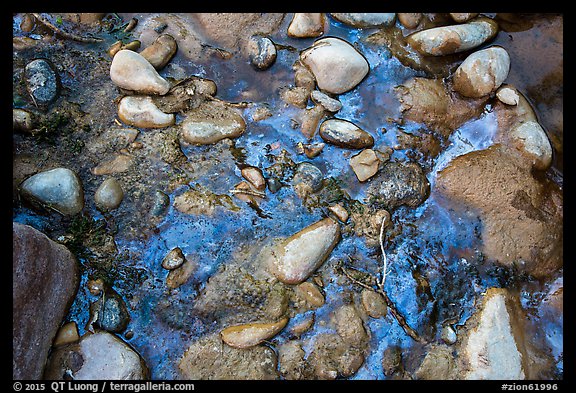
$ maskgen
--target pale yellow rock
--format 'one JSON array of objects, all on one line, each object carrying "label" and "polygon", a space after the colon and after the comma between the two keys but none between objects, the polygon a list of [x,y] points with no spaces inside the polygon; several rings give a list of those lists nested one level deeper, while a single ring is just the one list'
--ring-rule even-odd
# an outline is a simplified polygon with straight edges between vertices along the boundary
[{"label": "pale yellow rock", "polygon": [[350,164],[355,174],[360,182],[364,182],[376,174],[378,171],[380,161],[377,156],[375,152],[371,149],[366,149],[358,154],[350,158]]},{"label": "pale yellow rock", "polygon": [[312,38],[321,36],[324,32],[324,15],[321,13],[295,13],[287,31],[288,36],[296,38]]},{"label": "pale yellow rock", "polygon": [[164,95],[170,90],[170,83],[159,75],[155,68],[140,54],[127,49],[124,49],[117,52],[113,58],[110,70],[110,76],[112,80],[118,87],[144,94],[153,94]]},{"label": "pale yellow rock", "polygon": [[280,332],[286,325],[289,319],[288,317],[284,317],[277,322],[269,323],[251,323],[232,326],[224,329],[220,334],[223,341],[230,346],[241,349],[255,346],[266,340],[270,339]]},{"label": "pale yellow rock", "polygon": [[169,126],[175,124],[175,115],[162,112],[155,104],[150,96],[127,96],[122,98],[118,106],[118,115],[121,121],[129,125],[142,128],[164,128]]}]

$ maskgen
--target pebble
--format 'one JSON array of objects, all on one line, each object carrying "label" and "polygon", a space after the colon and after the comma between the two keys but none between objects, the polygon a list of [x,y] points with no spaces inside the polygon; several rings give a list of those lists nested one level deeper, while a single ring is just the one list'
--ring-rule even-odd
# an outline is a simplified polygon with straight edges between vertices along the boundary
[{"label": "pebble", "polygon": [[336,205],[333,205],[328,208],[340,221],[344,223],[348,220],[349,216],[348,212],[343,206],[339,204],[334,204]]},{"label": "pebble", "polygon": [[333,98],[322,92],[314,89],[310,95],[311,99],[316,103],[323,106],[327,111],[334,113],[338,112],[342,107],[342,103],[338,100]]},{"label": "pebble", "polygon": [[86,285],[88,289],[91,294],[96,296],[100,294],[104,289],[104,281],[100,278],[96,279],[92,279],[88,280]]},{"label": "pebble", "polygon": [[54,101],[58,97],[60,90],[60,78],[56,70],[56,68],[48,59],[35,59],[26,65],[24,72],[27,90],[36,104],[47,105]]},{"label": "pebble", "polygon": [[411,29],[416,28],[419,24],[422,19],[423,14],[421,13],[398,13],[397,16],[400,23],[405,27]]},{"label": "pebble", "polygon": [[270,255],[269,263],[269,267],[272,273],[281,281],[287,284],[298,284],[306,280],[312,273],[318,269],[327,258],[340,239],[340,226],[336,221],[330,218],[325,218],[301,230],[288,238],[281,241]]},{"label": "pebble", "polygon": [[263,175],[261,170],[256,167],[249,166],[242,169],[241,174],[256,190],[260,191],[264,191],[266,187],[266,182]]},{"label": "pebble", "polygon": [[533,168],[542,170],[548,168],[552,162],[552,147],[545,131],[537,121],[530,120],[521,123],[510,130],[510,137],[512,140],[515,147],[525,155],[532,159]]},{"label": "pebble", "polygon": [[468,21],[474,18],[480,14],[478,13],[450,13],[450,15],[453,19],[455,21],[459,23],[467,22]]},{"label": "pebble", "polygon": [[177,268],[181,266],[186,260],[186,259],[182,251],[179,247],[174,247],[176,248],[171,249],[168,253],[163,259],[161,264],[164,269],[168,270],[172,270]]},{"label": "pebble", "polygon": [[312,311],[310,314],[304,314],[304,315],[302,320],[297,322],[291,327],[290,332],[292,334],[297,337],[301,336],[303,334],[307,331],[311,329],[314,324],[315,320],[315,315]]},{"label": "pebble", "polygon": [[104,211],[108,211],[116,209],[121,203],[123,199],[124,195],[121,185],[115,178],[110,178],[103,181],[96,191],[94,197],[95,203],[99,210]]},{"label": "pebble", "polygon": [[362,129],[350,121],[339,119],[327,119],[320,126],[319,133],[323,140],[331,144],[342,147],[352,149],[360,149],[372,147],[374,143],[374,139],[372,135]]},{"label": "pebble", "polygon": [[513,88],[509,86],[501,86],[496,92],[496,96],[499,100],[505,104],[513,106],[518,104],[520,99],[517,91]]},{"label": "pebble", "polygon": [[168,288],[175,289],[181,286],[187,282],[191,278],[193,274],[197,269],[198,265],[195,261],[186,259],[186,261],[177,268],[170,270],[166,279],[166,285]]},{"label": "pebble", "polygon": [[294,13],[293,18],[288,28],[287,33],[289,37],[298,38],[313,38],[318,37],[324,34],[324,17],[323,13]]},{"label": "pebble", "polygon": [[366,312],[370,317],[378,319],[386,316],[387,312],[387,305],[382,295],[372,290],[367,289],[363,289],[361,295],[361,301],[364,308]]},{"label": "pebble", "polygon": [[170,83],[159,75],[155,68],[140,54],[130,50],[124,49],[117,52],[112,61],[110,69],[110,76],[115,85],[121,88],[144,94],[152,94],[165,95],[170,89]]},{"label": "pebble", "polygon": [[307,91],[311,92],[315,88],[316,84],[316,80],[314,76],[310,70],[299,60],[294,63],[292,68],[294,72],[294,85],[297,87],[304,87]]},{"label": "pebble", "polygon": [[304,87],[287,87],[281,89],[280,94],[282,100],[287,103],[294,106],[302,109],[306,108],[310,94],[310,90]]},{"label": "pebble", "polygon": [[324,176],[321,170],[312,164],[305,162],[301,162],[297,167],[294,175],[292,181],[293,186],[297,189],[298,188],[307,188],[311,192],[317,192],[322,188]]},{"label": "pebble", "polygon": [[444,342],[449,345],[453,344],[457,341],[457,337],[456,333],[453,328],[449,325],[445,325],[442,329],[441,333],[441,337]]},{"label": "pebble", "polygon": [[119,294],[111,288],[109,288],[104,291],[99,299],[90,305],[90,320],[86,330],[93,331],[92,325],[98,328],[115,333],[119,333],[125,330],[131,318],[125,303]]},{"label": "pebble", "polygon": [[246,124],[242,116],[236,110],[213,102],[201,104],[198,108],[188,112],[186,117],[181,124],[181,133],[184,140],[189,143],[198,145],[213,144],[225,138],[236,138],[243,134],[246,128]]},{"label": "pebble", "polygon": [[350,158],[350,164],[355,174],[360,182],[364,182],[373,176],[378,172],[380,161],[374,150],[370,149],[366,149],[358,154]]},{"label": "pebble", "polygon": [[68,322],[63,325],[58,331],[53,343],[53,347],[61,346],[76,342],[80,339],[76,322]]},{"label": "pebble", "polygon": [[368,338],[368,336],[362,320],[353,304],[347,304],[339,307],[334,313],[333,317],[336,330],[339,336],[343,338],[349,345],[356,346],[360,346],[360,344]]},{"label": "pebble", "polygon": [[346,41],[338,38],[329,37],[317,40],[312,46],[304,50],[300,54],[300,61],[307,66],[315,77],[319,89],[332,94],[339,94],[344,93],[354,88],[365,78],[369,71],[369,66],[368,62],[362,54]]},{"label": "pebble", "polygon": [[315,308],[321,307],[325,302],[324,296],[317,286],[312,283],[308,282],[303,282],[295,287],[295,291],[298,296],[306,301],[306,303]]},{"label": "pebble", "polygon": [[264,323],[260,322],[237,325],[226,328],[220,332],[220,336],[225,343],[232,347],[241,349],[248,348],[255,346],[266,340],[270,339],[280,332],[286,325],[289,319],[288,317],[282,317],[279,321],[271,323]]},{"label": "pebble", "polygon": [[489,48],[476,51],[467,57],[454,73],[453,80],[453,89],[464,96],[472,98],[479,98],[494,93],[501,85],[507,77],[510,69],[510,58],[507,51],[503,48],[499,46],[494,46]]},{"label": "pebble", "polygon": [[37,122],[36,116],[33,113],[23,109],[13,108],[13,130],[28,132],[32,132]]},{"label": "pebble", "polygon": [[316,105],[311,108],[306,109],[302,115],[301,120],[301,125],[300,129],[302,134],[310,141],[316,134],[318,127],[318,125],[324,116],[325,114],[325,110],[323,106],[319,105]]},{"label": "pebble", "polygon": [[159,216],[165,212],[168,207],[170,203],[170,199],[168,195],[163,192],[157,189],[154,194],[153,204],[151,209],[150,214],[154,216]]},{"label": "pebble", "polygon": [[426,55],[439,56],[457,53],[475,48],[494,38],[498,31],[498,25],[489,18],[480,17],[469,22],[462,24],[437,27],[416,32],[407,37],[407,43],[422,54]]},{"label": "pebble", "polygon": [[149,373],[143,358],[121,339],[115,335],[104,331],[98,331],[92,334],[84,334],[78,343],[57,348],[52,354],[46,368],[45,379],[60,380],[69,376],[70,369],[73,369],[74,379],[78,381],[85,380],[146,380]]},{"label": "pebble", "polygon": [[421,167],[415,162],[404,163],[398,162],[389,162],[383,165],[378,175],[373,181],[369,188],[368,193],[372,195],[375,201],[383,205],[388,209],[392,209],[402,205],[413,207],[418,206],[426,200],[430,191],[430,185]]},{"label": "pebble", "polygon": [[322,151],[325,146],[325,143],[304,144],[300,141],[297,145],[297,150],[299,154],[305,154],[307,157],[311,159],[319,155]]},{"label": "pebble", "polygon": [[140,55],[146,59],[156,70],[160,70],[166,66],[176,53],[178,49],[177,43],[174,37],[168,34],[160,34],[153,43],[140,52]]},{"label": "pebble", "polygon": [[23,182],[20,187],[20,194],[26,199],[32,202],[40,203],[43,207],[50,208],[64,215],[73,215],[78,213],[84,208],[84,195],[81,181],[77,174],[71,170],[66,168],[57,168],[50,170],[38,173],[30,177]]},{"label": "pebble", "polygon": [[31,32],[34,28],[36,24],[36,19],[33,15],[29,13],[25,13],[22,17],[22,19],[20,24],[20,28],[23,32],[27,33]]},{"label": "pebble", "polygon": [[374,28],[393,25],[396,15],[395,13],[330,13],[331,16],[340,22],[358,28]]},{"label": "pebble", "polygon": [[277,52],[275,44],[270,38],[259,35],[252,35],[248,43],[248,51],[251,64],[258,70],[265,70],[271,67],[277,59]]},{"label": "pebble", "polygon": [[175,124],[175,115],[162,112],[155,104],[151,97],[147,96],[125,96],[120,101],[118,105],[118,115],[121,121],[132,126],[144,128],[164,128]]},{"label": "pebble", "polygon": [[128,155],[122,154],[117,154],[114,158],[104,162],[95,167],[90,170],[95,175],[105,175],[110,174],[121,173],[129,170],[131,166],[133,161],[133,157]]}]

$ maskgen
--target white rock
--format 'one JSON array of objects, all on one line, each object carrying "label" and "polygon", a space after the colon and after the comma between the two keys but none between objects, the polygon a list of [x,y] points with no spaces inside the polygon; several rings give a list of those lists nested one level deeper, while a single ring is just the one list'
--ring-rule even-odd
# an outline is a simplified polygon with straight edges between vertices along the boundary
[{"label": "white rock", "polygon": [[517,91],[515,89],[508,86],[502,86],[496,91],[496,95],[499,100],[505,104],[510,105],[517,105],[519,102],[519,95]]},{"label": "white rock", "polygon": [[519,349],[517,342],[520,338],[515,336],[512,326],[513,322],[507,303],[509,295],[506,289],[490,288],[486,293],[479,311],[477,311],[478,325],[467,334],[460,355],[467,361],[468,369],[464,375],[464,379],[475,380],[517,380],[524,379],[525,375],[522,364],[522,354]]},{"label": "white rock", "polygon": [[391,25],[394,22],[396,14],[394,13],[331,13],[330,15],[339,21],[348,25],[359,28],[373,28]]},{"label": "white rock", "polygon": [[519,124],[510,131],[510,136],[513,142],[513,145],[525,155],[532,159],[534,168],[539,169],[546,169],[551,165],[552,159],[552,147],[546,133],[540,124],[536,121],[530,120]]},{"label": "white rock", "polygon": [[313,90],[310,96],[312,100],[316,103],[321,105],[327,110],[333,113],[338,112],[342,107],[342,103],[338,100],[333,98],[318,90]]},{"label": "white rock", "polygon": [[498,26],[495,22],[488,18],[480,17],[463,24],[445,26],[428,29],[416,32],[407,37],[407,42],[415,49],[419,52],[426,55],[438,56],[456,53],[477,47],[491,39],[497,34]]},{"label": "white rock", "polygon": [[34,202],[39,202],[44,206],[52,209],[64,215],[71,215],[79,213],[82,209],[84,205],[84,196],[80,178],[72,170],[65,168],[57,168],[50,170],[41,172],[30,177],[21,184],[20,192],[23,197]]},{"label": "white rock", "polygon": [[120,50],[113,58],[110,70],[110,76],[112,80],[118,87],[144,94],[153,94],[164,95],[170,90],[170,83],[160,76],[154,67],[140,54],[130,50]]},{"label": "white rock", "polygon": [[324,15],[321,13],[295,13],[287,31],[288,36],[296,38],[312,38],[321,36],[324,32]]},{"label": "white rock", "polygon": [[174,124],[175,122],[175,115],[162,112],[155,104],[151,97],[147,96],[125,96],[120,101],[118,108],[118,115],[121,121],[132,126],[144,128],[164,128]]},{"label": "white rock", "polygon": [[310,47],[301,52],[300,59],[311,71],[315,77],[317,82],[318,88],[328,93],[339,94],[349,91],[358,85],[369,72],[369,64],[362,54],[347,42],[338,38],[329,37],[318,40]]},{"label": "white rock", "polygon": [[477,51],[468,56],[455,72],[453,78],[454,90],[466,97],[479,98],[494,93],[501,85],[507,77],[510,69],[510,58],[507,51],[503,48],[498,46],[494,46],[489,48]]},{"label": "white rock", "polygon": [[140,356],[125,343],[114,335],[104,331],[99,331],[94,334],[85,335],[80,342],[80,352],[82,355],[83,363],[80,369],[74,372],[74,380],[137,380],[145,379],[147,371]]},{"label": "white rock", "polygon": [[307,227],[288,238],[281,241],[274,248],[268,257],[268,266],[272,273],[281,281],[288,284],[299,284],[308,278],[315,270],[319,268],[329,255],[340,239],[340,228],[338,223],[334,220],[330,218],[326,218]]}]

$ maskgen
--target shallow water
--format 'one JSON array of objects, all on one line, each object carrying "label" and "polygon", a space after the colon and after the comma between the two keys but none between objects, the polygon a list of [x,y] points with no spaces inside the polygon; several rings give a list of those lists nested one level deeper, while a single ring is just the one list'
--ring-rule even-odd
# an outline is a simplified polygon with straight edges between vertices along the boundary
[{"label": "shallow water", "polygon": [[[284,187],[274,194],[267,192],[267,198],[259,205],[264,215],[234,197],[239,213],[218,207],[212,217],[182,214],[172,206],[174,198],[187,187],[180,187],[170,194],[170,204],[166,214],[153,231],[135,239],[120,231],[114,236],[118,250],[130,256],[126,263],[148,277],[138,286],[120,277],[115,288],[125,299],[130,309],[131,321],[127,330],[135,333],[132,339],[126,339],[145,359],[151,371],[151,379],[177,379],[177,362],[190,343],[212,329],[216,322],[189,311],[208,279],[231,260],[258,248],[270,238],[288,236],[325,216],[323,209],[306,207],[290,187]],[[434,188],[436,174],[456,156],[490,146],[496,129],[495,116],[487,106],[485,113],[463,125],[451,135],[445,150],[433,160],[427,177],[431,185],[431,194],[423,204],[415,209],[401,207],[393,212],[392,219],[402,232],[385,243],[390,271],[384,288],[412,328],[428,339],[439,339],[442,326],[448,323],[457,330],[473,312],[475,297],[488,287],[502,284],[500,276],[477,268],[480,258],[478,250],[480,221],[447,207],[438,201]],[[280,50],[275,65],[267,71],[257,72],[243,59],[218,60],[208,64],[193,63],[180,53],[171,62],[191,74],[214,80],[218,88],[217,97],[230,102],[249,101],[268,104],[274,116],[258,122],[250,120],[251,107],[245,110],[247,132],[234,142],[234,147],[243,154],[233,167],[226,161],[208,176],[192,179],[190,185],[201,184],[217,194],[227,194],[241,179],[238,163],[264,168],[270,165],[266,153],[277,155],[284,148],[295,162],[311,162],[321,170],[325,177],[338,179],[351,198],[365,203],[367,184],[359,184],[349,165],[349,158],[356,152],[327,144],[319,156],[311,160],[297,153],[296,144],[307,140],[293,124],[298,109],[286,105],[279,97],[278,87],[293,85],[292,65],[298,57],[298,52],[312,44],[313,39],[291,39],[284,35],[290,19],[289,15],[279,32],[271,37],[275,43],[296,47],[296,51]],[[338,97],[344,107],[335,116],[353,122],[374,135],[376,149],[396,145],[398,131],[417,131],[423,125],[406,123],[401,126],[389,119],[399,119],[399,109],[393,88],[420,73],[401,64],[386,47],[366,44],[365,39],[377,29],[351,29],[331,19],[327,36],[336,36],[355,44],[371,65],[369,75],[358,87]],[[495,41],[510,50],[513,65],[509,81],[528,96],[539,114],[551,104],[543,94],[531,94],[556,68],[528,69],[515,60],[530,49],[537,53],[538,47],[526,48],[525,44],[551,29],[545,22],[536,22],[531,28],[517,32],[500,32]],[[385,379],[381,365],[382,352],[390,345],[397,345],[406,350],[422,351],[389,313],[385,318],[368,320],[366,326],[370,335],[370,351],[364,364],[351,379]],[[363,238],[344,236],[322,268],[329,273],[336,262],[354,256],[358,268],[375,273],[380,270],[380,249],[366,247]],[[199,267],[187,284],[169,293],[164,284],[167,273],[159,264],[169,250],[177,246],[198,262]],[[335,281],[325,285],[326,304],[317,310],[315,327],[305,334],[304,338],[329,330],[327,323],[334,307],[341,304],[343,289],[353,288],[352,284]],[[562,328],[537,307],[529,312],[533,322],[549,333],[537,343],[551,351],[556,361],[562,357]],[[84,275],[79,293],[68,318],[76,321],[82,334],[88,321],[88,308],[91,298],[86,288]],[[555,119],[542,115],[545,128],[556,142],[555,168],[562,173],[561,155],[562,131]],[[528,303],[548,290],[548,285],[521,282],[514,285],[525,294],[524,300]],[[14,220],[41,227],[43,220],[23,209],[15,212]],[[185,146],[182,151],[188,156],[203,154],[210,156],[210,146]],[[407,151],[396,150],[391,158],[401,161],[407,159]],[[289,337],[286,329],[273,340],[280,344]],[[101,213],[92,211],[94,219],[105,219]],[[126,21],[134,14],[120,14]],[[558,372],[563,372],[561,360],[557,365]],[[313,141],[322,142],[318,134]]]}]

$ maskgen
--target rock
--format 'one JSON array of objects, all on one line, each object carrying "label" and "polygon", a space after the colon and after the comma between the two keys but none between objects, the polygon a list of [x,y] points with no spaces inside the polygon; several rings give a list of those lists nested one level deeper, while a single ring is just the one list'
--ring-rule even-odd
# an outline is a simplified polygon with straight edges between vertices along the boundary
[{"label": "rock", "polygon": [[20,186],[20,194],[26,199],[34,204],[40,204],[42,207],[51,209],[65,215],[73,215],[78,213],[84,208],[84,195],[80,178],[72,170],[65,168],[57,168],[50,170],[38,173],[25,180]]},{"label": "rock", "polygon": [[352,149],[360,149],[372,147],[374,143],[374,139],[371,134],[365,131],[350,121],[339,119],[327,119],[320,126],[319,133],[323,140],[331,144],[342,147]]},{"label": "rock", "polygon": [[516,106],[496,105],[494,111],[497,115],[498,129],[495,141],[500,142],[516,149],[536,170],[545,170],[551,165],[553,156],[552,146],[548,137],[545,131],[539,123],[535,113],[530,104],[525,97],[516,90],[518,97],[518,103]]},{"label": "rock", "polygon": [[415,378],[419,380],[454,380],[457,376],[456,363],[451,348],[445,345],[433,345],[432,347],[426,355],[415,373]]},{"label": "rock", "polygon": [[374,28],[392,25],[394,22],[396,15],[395,13],[331,13],[330,15],[338,21],[356,28]]},{"label": "rock", "polygon": [[444,198],[440,200],[442,204],[449,202],[451,207],[458,203],[463,204],[463,208],[478,216],[482,222],[481,235],[482,243],[480,250],[486,258],[500,265],[511,267],[539,278],[543,278],[555,274],[563,264],[562,248],[563,240],[562,230],[563,212],[562,192],[553,182],[537,180],[532,173],[531,165],[512,148],[497,143],[484,150],[474,151],[454,158],[437,176],[435,190]]},{"label": "rock", "polygon": [[66,345],[72,343],[79,341],[80,337],[79,335],[77,326],[75,322],[68,322],[61,327],[58,331],[53,343],[54,347]]},{"label": "rock", "polygon": [[271,286],[265,301],[264,308],[265,313],[269,318],[273,320],[277,320],[281,318],[286,312],[288,308],[289,298],[288,291],[287,287],[283,284],[279,282],[275,282]]},{"label": "rock", "polygon": [[175,289],[185,284],[191,277],[198,267],[197,261],[190,260],[186,260],[182,265],[177,268],[170,270],[166,279],[166,285],[168,288]]},{"label": "rock", "polygon": [[367,289],[363,289],[361,293],[361,298],[362,304],[366,312],[370,317],[375,318],[381,318],[387,315],[387,305],[382,295],[372,290]]},{"label": "rock", "polygon": [[342,94],[356,87],[365,77],[369,71],[369,64],[362,54],[347,42],[338,38],[329,37],[318,40],[310,47],[304,50],[300,54],[300,61],[307,66],[313,74],[316,80],[319,89],[327,93],[336,94]]},{"label": "rock", "polygon": [[377,177],[373,179],[368,191],[369,194],[374,197],[376,203],[384,205],[386,209],[390,210],[402,205],[413,207],[420,206],[427,198],[430,191],[430,185],[421,167],[416,163],[386,162]]},{"label": "rock", "polygon": [[352,210],[351,219],[354,225],[354,232],[356,236],[361,236],[365,237],[365,242],[368,247],[380,246],[379,236],[383,221],[385,222],[384,227],[386,229],[390,225],[391,221],[389,212],[383,209],[375,211],[361,204],[361,209],[356,209]]},{"label": "rock", "polygon": [[270,38],[259,35],[255,35],[250,38],[248,45],[249,58],[252,65],[259,70],[265,70],[271,67],[277,59],[277,51],[274,42]]},{"label": "rock", "polygon": [[489,18],[480,17],[466,23],[455,25],[437,27],[416,32],[407,37],[408,44],[423,55],[439,56],[457,53],[478,47],[495,37],[498,31],[498,25]]},{"label": "rock", "polygon": [[120,101],[118,107],[118,115],[121,121],[126,124],[137,127],[146,128],[164,128],[173,125],[175,122],[175,115],[162,112],[155,104],[152,98],[148,96],[125,96]]},{"label": "rock", "polygon": [[142,357],[121,339],[114,335],[105,331],[98,331],[92,334],[88,333],[84,335],[78,343],[68,345],[56,348],[51,355],[44,377],[49,380],[59,380],[68,379],[72,375],[74,380],[143,380],[148,378],[149,371]]},{"label": "rock", "polygon": [[170,202],[170,197],[162,191],[157,190],[154,192],[153,203],[150,213],[153,216],[159,216],[163,214],[169,206]]},{"label": "rock", "polygon": [[483,113],[488,96],[476,99],[464,98],[458,94],[449,91],[440,79],[433,79],[414,77],[396,88],[397,96],[401,104],[400,109],[405,120],[411,120],[417,123],[424,123],[428,128],[438,132],[446,137],[466,122],[479,116]]},{"label": "rock", "polygon": [[364,182],[373,176],[378,172],[380,161],[373,149],[366,149],[358,154],[350,158],[350,164],[355,174],[360,182]]},{"label": "rock", "polygon": [[209,190],[200,186],[196,186],[175,197],[173,204],[174,208],[182,213],[196,215],[205,215],[210,216],[214,214],[217,206],[222,206],[231,210],[240,210],[232,201],[231,197],[227,195],[218,195],[213,193]]},{"label": "rock", "polygon": [[29,13],[25,13],[22,17],[21,23],[20,24],[20,28],[22,32],[27,33],[31,32],[34,28],[36,24],[36,19],[33,15]]},{"label": "rock", "polygon": [[242,116],[235,110],[217,102],[203,103],[198,107],[187,113],[185,118],[181,124],[181,134],[183,139],[188,143],[200,145],[209,144],[213,144],[225,138],[236,138],[243,134],[246,128],[246,124]]},{"label": "rock", "polygon": [[287,87],[281,89],[280,94],[281,99],[285,102],[289,104],[302,109],[306,108],[310,94],[310,90],[304,87]]},{"label": "rock", "polygon": [[108,211],[116,209],[121,203],[124,197],[124,193],[120,184],[115,178],[111,178],[103,181],[96,191],[94,197],[95,203],[99,210],[104,211]]},{"label": "rock", "polygon": [[327,258],[340,239],[340,228],[338,223],[330,218],[325,218],[305,228],[288,238],[281,241],[274,247],[274,251],[268,257],[268,267],[275,276],[281,281],[288,284],[299,284],[305,280],[317,269],[318,269]]},{"label": "rock", "polygon": [[334,113],[338,112],[342,107],[342,103],[338,100],[333,98],[318,90],[313,90],[310,96],[313,101],[318,104],[323,106],[327,111]]},{"label": "rock", "polygon": [[41,378],[50,347],[63,319],[66,315],[78,289],[80,278],[78,262],[71,252],[64,246],[53,241],[45,235],[32,227],[14,222],[12,245],[13,256],[12,263],[12,300],[13,304],[12,321],[12,344],[13,380],[37,380]]},{"label": "rock", "polygon": [[294,85],[297,87],[304,87],[307,91],[312,92],[316,85],[316,80],[314,76],[310,70],[299,60],[294,63],[292,68],[294,72]]},{"label": "rock", "polygon": [[141,55],[133,51],[124,49],[117,52],[112,61],[110,72],[110,76],[115,85],[121,88],[143,94],[152,94],[165,95],[170,89],[170,83],[160,76],[154,67]]},{"label": "rock", "polygon": [[367,341],[368,335],[364,326],[361,318],[353,305],[343,305],[335,310],[333,318],[337,334],[349,345],[359,347]]},{"label": "rock", "polygon": [[449,345],[453,344],[457,341],[457,337],[456,333],[453,328],[449,325],[445,325],[442,329],[441,333],[441,337],[444,342]]},{"label": "rock", "polygon": [[498,46],[495,46],[477,51],[468,56],[455,72],[453,78],[454,90],[466,97],[477,98],[494,93],[504,81],[507,77],[510,69],[510,58],[507,52],[504,48]]},{"label": "rock", "polygon": [[91,279],[87,281],[86,285],[89,291],[92,295],[97,296],[104,290],[104,282],[101,277],[97,279]]},{"label": "rock", "polygon": [[520,99],[519,94],[515,88],[508,86],[501,86],[496,92],[496,97],[503,103],[509,105],[517,105]]},{"label": "rock", "polygon": [[467,22],[468,21],[474,18],[480,14],[476,13],[450,13],[450,15],[453,19],[455,21],[459,23]]},{"label": "rock", "polygon": [[312,311],[311,313],[301,314],[303,315],[302,320],[295,322],[290,329],[290,333],[295,336],[299,337],[312,328],[315,322],[315,315]]},{"label": "rock", "polygon": [[514,299],[506,289],[498,288],[488,288],[476,312],[466,323],[467,328],[459,354],[462,365],[462,378],[470,380],[524,380],[527,376],[524,364],[526,355],[524,351],[523,330],[517,319],[517,311],[520,307],[518,301]]},{"label": "rock", "polygon": [[60,90],[60,78],[54,65],[48,59],[35,59],[26,65],[24,72],[24,75],[27,89],[36,104],[43,105],[47,105],[55,101],[59,94]]},{"label": "rock", "polygon": [[256,190],[260,191],[264,191],[266,187],[266,182],[263,175],[261,170],[259,168],[250,166],[242,169],[241,174]]},{"label": "rock", "polygon": [[284,378],[286,380],[301,380],[306,379],[305,362],[305,352],[302,348],[300,342],[294,340],[288,341],[282,344],[278,348],[278,358],[280,367],[279,369],[280,373]]},{"label": "rock", "polygon": [[313,308],[317,308],[322,306],[325,302],[324,296],[317,286],[312,283],[308,282],[303,282],[295,287],[295,293],[309,305]]},{"label": "rock", "polygon": [[87,330],[93,332],[93,326],[110,332],[119,333],[124,331],[130,321],[130,315],[125,303],[119,294],[111,288],[106,288],[100,298],[90,305],[90,320],[88,324]]},{"label": "rock", "polygon": [[382,362],[381,360],[384,375],[388,378],[392,378],[396,376],[400,376],[403,371],[402,356],[402,350],[399,346],[394,345],[386,347],[384,351],[382,357]]},{"label": "rock", "polygon": [[325,114],[324,107],[320,105],[316,105],[311,108],[305,110],[301,118],[301,131],[304,136],[309,140],[314,137],[318,129],[318,125]]},{"label": "rock", "polygon": [[218,332],[205,336],[193,342],[185,352],[178,363],[178,367],[184,380],[204,380],[208,379],[221,380],[272,380],[278,378],[276,353],[273,349],[263,345],[259,345],[248,348],[239,349],[223,344]]},{"label": "rock", "polygon": [[176,248],[171,249],[168,253],[163,259],[161,263],[162,267],[167,270],[172,270],[177,268],[181,266],[186,260],[186,259],[182,251],[179,247],[174,247]]},{"label": "rock", "polygon": [[300,141],[297,145],[297,150],[298,154],[304,154],[309,158],[311,159],[319,155],[322,151],[325,146],[325,143],[304,144]]},{"label": "rock", "polygon": [[333,205],[328,208],[338,219],[339,220],[344,223],[348,220],[349,215],[347,210],[341,205],[340,204],[336,204],[334,205]]},{"label": "rock", "polygon": [[324,32],[324,15],[321,13],[294,13],[293,18],[287,30],[288,37],[299,38],[312,38],[321,36]]},{"label": "rock", "polygon": [[421,13],[398,13],[397,16],[399,21],[402,25],[403,26],[410,29],[413,29],[417,27],[422,19],[423,14]]},{"label": "rock", "polygon": [[292,184],[298,196],[303,199],[310,194],[318,191],[322,188],[324,175],[317,167],[312,164],[305,162],[298,164],[296,171],[292,180]]},{"label": "rock", "polygon": [[152,44],[140,52],[140,55],[146,59],[156,70],[160,70],[166,66],[166,65],[176,53],[178,49],[177,43],[174,37],[168,34],[160,34]]},{"label": "rock", "polygon": [[271,323],[264,323],[260,322],[237,325],[226,328],[219,333],[223,341],[230,346],[241,349],[247,348],[258,345],[258,344],[273,337],[281,331],[286,325],[289,319],[286,317],[282,317],[279,321]]},{"label": "rock", "polygon": [[309,379],[333,380],[340,376],[345,378],[354,375],[364,362],[363,348],[359,348],[349,343],[338,334],[333,334],[321,333],[316,336],[306,359],[310,365],[305,368],[310,370],[314,376]]},{"label": "rock", "polygon": [[24,131],[22,132],[31,133],[38,122],[35,115],[31,112],[21,109],[13,108],[13,130]]},{"label": "rock", "polygon": [[133,157],[129,155],[123,154],[116,154],[115,157],[107,161],[101,163],[95,167],[90,170],[95,175],[106,175],[120,173],[128,171],[132,165],[133,161]]}]

